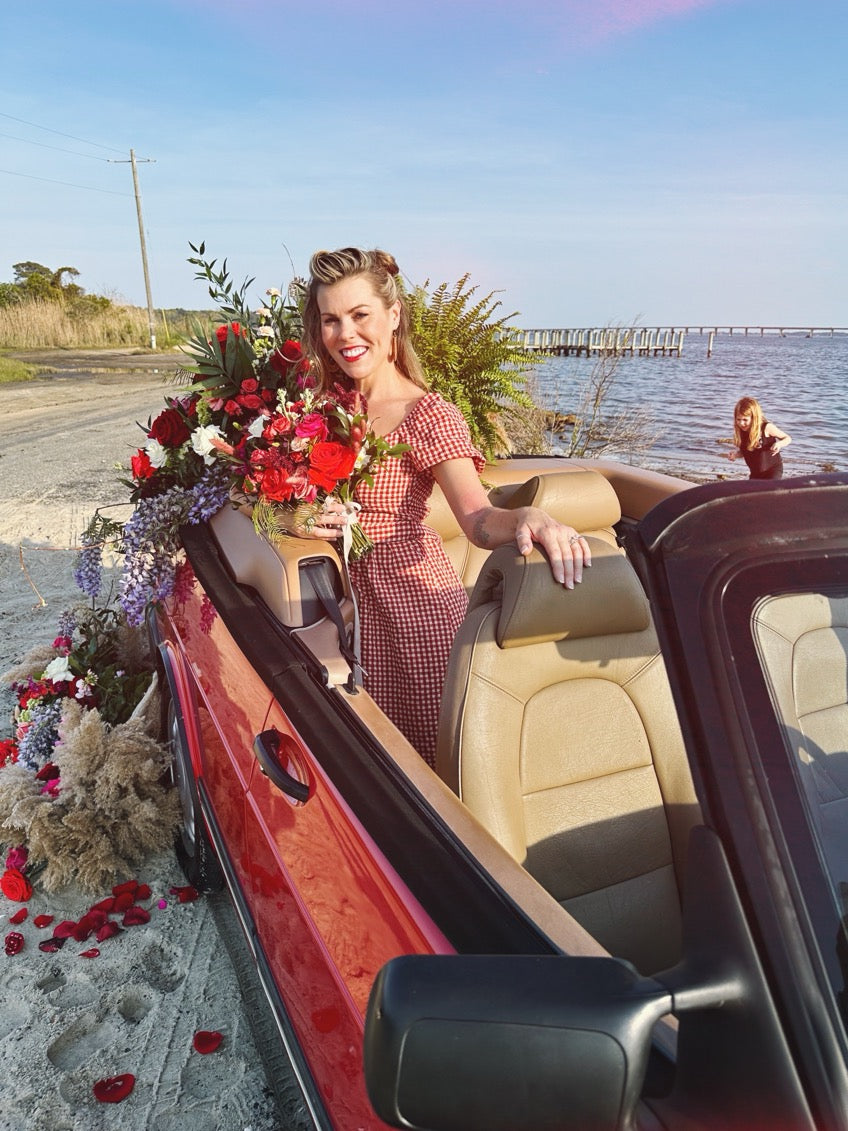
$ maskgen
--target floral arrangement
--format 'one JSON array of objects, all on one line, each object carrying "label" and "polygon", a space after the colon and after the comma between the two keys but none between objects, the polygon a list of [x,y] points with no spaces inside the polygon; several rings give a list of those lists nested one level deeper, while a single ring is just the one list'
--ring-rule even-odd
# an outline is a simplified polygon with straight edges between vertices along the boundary
[{"label": "floral arrangement", "polygon": [[145,441],[130,459],[130,478],[124,480],[135,510],[123,525],[96,511],[85,533],[79,573],[82,591],[95,598],[100,590],[100,555],[104,546],[112,543],[125,560],[117,599],[130,626],[142,625],[147,604],[174,597],[182,561],[180,527],[205,522],[226,504],[251,505],[255,527],[272,541],[312,530],[329,498],[340,500],[349,516],[344,536],[344,556],[356,558],[372,548],[356,519],[355,491],[360,482],[373,483],[373,473],[384,460],[402,455],[407,445],[390,445],[368,428],[367,407],[360,396],[337,385],[330,395],[316,392],[307,360],[299,343],[304,282],[295,278],[285,294],[275,287],[266,291],[267,303],[252,312],[245,297],[253,278],[234,288],[226,266],[204,259],[205,245],[201,243],[190,260],[218,306],[220,323],[210,335],[200,328],[186,348],[186,361],[176,376],[189,382],[178,395],[165,398],[166,407],[144,425]]},{"label": "floral arrangement", "polygon": [[64,613],[52,645],[38,647],[2,678],[14,693],[13,736],[0,741],[0,842],[9,846],[1,888],[8,899],[24,900],[30,897],[32,877],[41,872],[44,890],[54,890],[75,878],[84,887],[96,888],[149,853],[169,844],[177,823],[178,803],[166,780],[168,754],[150,731],[158,729],[153,671],[140,633],[128,627],[119,611],[94,604]]}]

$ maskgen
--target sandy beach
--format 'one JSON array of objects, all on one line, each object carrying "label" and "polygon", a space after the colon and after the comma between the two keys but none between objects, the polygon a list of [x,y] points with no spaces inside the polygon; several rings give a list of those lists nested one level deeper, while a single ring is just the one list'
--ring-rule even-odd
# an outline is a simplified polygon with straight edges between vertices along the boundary
[{"label": "sandy beach", "polygon": [[[52,929],[35,926],[36,916],[76,920],[110,890],[94,895],[71,886],[52,896],[38,888],[27,905],[0,898],[0,920],[4,937],[12,930],[24,936],[23,950],[13,956],[0,952],[0,1131],[96,1131],[100,1128],[163,1131],[267,1131],[292,1125],[278,1113],[248,1015],[257,1014],[255,1001],[249,1009],[218,926],[233,922],[226,896],[181,903],[171,889],[186,884],[172,851],[167,845],[128,877],[150,885],[150,922],[127,928],[98,945],[98,957],[81,957],[92,943],[72,940],[53,954],[38,949]],[[176,358],[113,351],[84,357],[49,355],[59,371],[26,383],[4,386],[0,441],[0,673],[10,669],[35,645],[53,641],[60,611],[80,598],[71,573],[79,536],[96,506],[120,502],[127,496],[114,465],[126,462],[142,436],[137,426],[160,409],[163,395],[172,390]],[[93,1092],[95,1081],[127,1073],[136,1077],[133,1092],[118,1104],[98,1102]],[[224,1036],[218,1050],[202,1056],[192,1043],[198,1030],[218,1031]],[[12,696],[4,687],[0,699],[0,737],[8,736]],[[29,911],[23,923],[12,927],[8,919],[23,906]]]}]

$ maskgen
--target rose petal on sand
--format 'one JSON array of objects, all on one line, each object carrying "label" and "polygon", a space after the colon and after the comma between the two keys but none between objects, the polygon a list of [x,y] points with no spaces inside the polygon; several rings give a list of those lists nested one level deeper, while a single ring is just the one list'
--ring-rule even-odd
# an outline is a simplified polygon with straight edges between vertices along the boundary
[{"label": "rose petal on sand", "polygon": [[40,914],[34,918],[33,923],[37,928],[41,929],[50,925],[54,920],[54,916],[47,914]]},{"label": "rose petal on sand", "polygon": [[9,918],[9,922],[13,925],[18,925],[26,919],[28,915],[28,908],[22,907]]},{"label": "rose petal on sand", "polygon": [[122,921],[123,925],[127,927],[137,925],[144,924],[150,921],[150,914],[146,909],[134,905],[127,910],[124,915]]},{"label": "rose petal on sand", "polygon": [[63,939],[71,936],[77,925],[76,921],[66,920],[62,920],[54,929],[54,937]]},{"label": "rose petal on sand", "polygon": [[90,959],[98,957],[100,954],[100,950],[95,947],[86,950],[80,953],[79,957]]},{"label": "rose petal on sand", "polygon": [[180,887],[172,887],[169,889],[171,894],[176,894],[180,903],[185,903],[195,901],[199,896],[198,891],[191,885]]},{"label": "rose petal on sand", "polygon": [[134,898],[135,902],[142,902],[150,897],[152,893],[150,886],[145,883],[139,884],[134,894]]},{"label": "rose petal on sand", "polygon": [[116,1103],[122,1101],[132,1092],[135,1082],[134,1075],[127,1073],[116,1076],[99,1080],[93,1086],[93,1092],[97,1100],[104,1103]]},{"label": "rose petal on sand", "polygon": [[115,898],[114,896],[110,896],[93,905],[92,910],[101,910],[107,914],[111,913],[113,911]]},{"label": "rose petal on sand", "polygon": [[128,891],[124,891],[115,896],[112,912],[115,914],[119,914],[125,911],[134,904],[134,899],[133,892]]},{"label": "rose petal on sand", "polygon": [[5,938],[5,953],[9,956],[13,956],[19,953],[24,947],[24,936],[18,932],[9,932]]},{"label": "rose petal on sand", "polygon": [[210,1031],[200,1030],[195,1033],[193,1040],[193,1047],[200,1054],[205,1055],[216,1051],[220,1045],[223,1039],[222,1033],[218,1031]]},{"label": "rose petal on sand", "polygon": [[120,933],[122,929],[118,924],[111,921],[107,921],[96,931],[96,938],[98,942],[102,942]]},{"label": "rose petal on sand", "polygon": [[113,886],[112,893],[116,897],[126,893],[133,894],[139,886],[137,880],[128,880]]},{"label": "rose petal on sand", "polygon": [[43,941],[38,944],[39,949],[46,953],[54,953],[60,950],[64,945],[67,940],[67,936],[59,936],[55,935],[51,938]]}]

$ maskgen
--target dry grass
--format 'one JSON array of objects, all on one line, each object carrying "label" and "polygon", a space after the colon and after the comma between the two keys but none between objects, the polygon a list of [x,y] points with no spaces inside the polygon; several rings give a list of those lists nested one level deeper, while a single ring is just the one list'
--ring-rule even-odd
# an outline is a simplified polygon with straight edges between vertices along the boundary
[{"label": "dry grass", "polygon": [[[146,308],[121,305],[113,305],[104,310],[93,311],[59,303],[35,300],[0,307],[0,349],[52,349],[148,348],[150,343],[148,315]],[[159,348],[169,348],[183,341],[194,332],[193,319],[202,316],[183,311],[171,312],[159,311],[154,329]]]}]

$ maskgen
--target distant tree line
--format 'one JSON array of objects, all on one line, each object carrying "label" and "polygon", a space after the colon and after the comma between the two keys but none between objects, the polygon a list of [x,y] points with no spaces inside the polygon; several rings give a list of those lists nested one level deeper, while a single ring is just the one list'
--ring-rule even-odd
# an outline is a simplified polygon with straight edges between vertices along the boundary
[{"label": "distant tree line", "polygon": [[70,266],[63,266],[55,270],[34,261],[26,261],[13,264],[14,282],[0,282],[0,308],[22,303],[37,301],[57,303],[65,306],[70,314],[80,317],[86,317],[108,309],[113,305],[107,297],[88,294],[73,280],[79,276],[79,270]]}]

